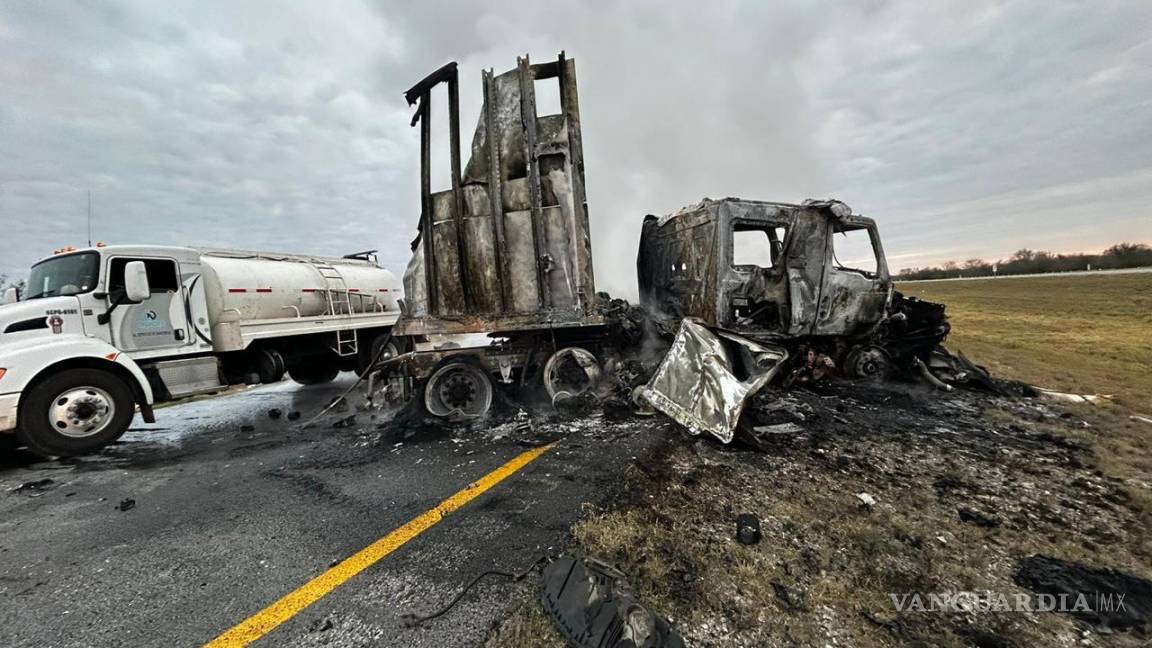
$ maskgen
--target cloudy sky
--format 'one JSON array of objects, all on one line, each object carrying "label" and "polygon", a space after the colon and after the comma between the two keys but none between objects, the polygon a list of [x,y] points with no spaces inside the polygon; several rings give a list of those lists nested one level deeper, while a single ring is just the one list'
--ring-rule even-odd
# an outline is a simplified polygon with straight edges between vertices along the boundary
[{"label": "cloudy sky", "polygon": [[1120,241],[1152,241],[1152,2],[885,2],[515,2],[289,2],[0,0],[0,273],[21,275],[29,264],[58,246],[84,243],[87,191],[93,192],[93,239],[114,243],[191,244],[334,254],[379,247],[383,264],[402,270],[418,214],[418,137],[401,91],[449,59],[462,64],[463,140],[468,143],[478,110],[481,68],[511,69],[519,53],[545,61],[563,50],[577,60],[598,287],[634,295],[634,259],[640,219],[710,196],[794,201],[835,196],[879,220],[891,266],[899,268],[973,257],[998,258],[1022,247],[1091,252]]}]

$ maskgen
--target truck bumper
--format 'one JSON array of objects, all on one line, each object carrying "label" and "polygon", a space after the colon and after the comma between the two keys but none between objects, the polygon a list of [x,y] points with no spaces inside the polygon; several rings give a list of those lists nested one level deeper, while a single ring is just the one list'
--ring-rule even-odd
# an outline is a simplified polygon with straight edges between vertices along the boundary
[{"label": "truck bumper", "polygon": [[18,404],[20,393],[0,394],[0,433],[5,433],[14,431],[16,427]]}]

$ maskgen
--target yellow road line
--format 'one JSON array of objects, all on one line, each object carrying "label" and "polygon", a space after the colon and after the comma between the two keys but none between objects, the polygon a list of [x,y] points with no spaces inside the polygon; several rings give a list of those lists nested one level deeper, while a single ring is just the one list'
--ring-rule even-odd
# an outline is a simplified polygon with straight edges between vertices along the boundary
[{"label": "yellow road line", "polygon": [[374,564],[439,522],[444,516],[455,511],[532,462],[551,448],[553,443],[526,451],[443,501],[434,508],[429,510],[366,547],[212,640],[203,648],[233,648],[245,646],[262,637],[351,578]]}]

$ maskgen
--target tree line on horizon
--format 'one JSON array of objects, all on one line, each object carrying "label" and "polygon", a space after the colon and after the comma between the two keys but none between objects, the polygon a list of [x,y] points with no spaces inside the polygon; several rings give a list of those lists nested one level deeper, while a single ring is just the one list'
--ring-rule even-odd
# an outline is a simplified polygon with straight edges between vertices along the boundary
[{"label": "tree line on horizon", "polygon": [[1053,273],[1089,270],[1117,269],[1152,266],[1152,247],[1139,243],[1118,243],[1097,254],[1080,253],[1070,254],[1060,254],[1044,251],[1035,251],[1027,248],[1018,250],[1006,260],[988,261],[975,257],[962,262],[949,261],[939,266],[905,269],[896,275],[895,279],[910,280]]}]

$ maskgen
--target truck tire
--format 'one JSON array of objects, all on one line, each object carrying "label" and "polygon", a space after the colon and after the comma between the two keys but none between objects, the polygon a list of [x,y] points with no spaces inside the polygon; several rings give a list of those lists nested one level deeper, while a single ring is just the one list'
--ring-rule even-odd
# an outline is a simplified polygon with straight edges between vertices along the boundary
[{"label": "truck tire", "polygon": [[289,377],[294,381],[302,385],[311,385],[322,384],[330,382],[336,378],[340,372],[339,368],[333,365],[322,364],[318,365],[298,366],[288,370]]},{"label": "truck tire", "polygon": [[[373,340],[369,357],[369,362],[375,361],[380,362],[395,357],[400,354],[399,346],[396,340],[387,335],[381,335]],[[371,367],[365,367],[366,369]]]},{"label": "truck tire", "polygon": [[132,388],[116,375],[99,369],[78,368],[61,371],[39,382],[25,394],[20,403],[18,417],[18,437],[31,450],[41,455],[74,456],[94,452],[119,438],[128,428],[134,415],[134,398]]},{"label": "truck tire", "polygon": [[424,394],[423,401],[425,409],[430,415],[452,421],[459,421],[479,418],[487,414],[492,404],[494,389],[489,374],[482,368],[468,361],[451,361],[444,364],[428,378],[423,387]]}]

